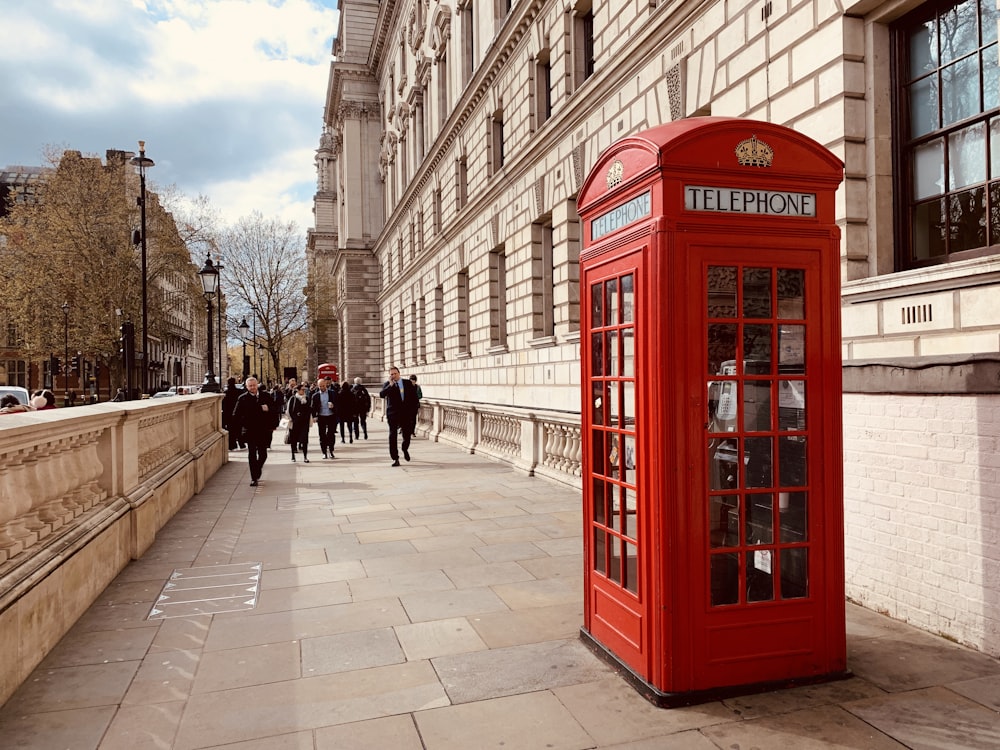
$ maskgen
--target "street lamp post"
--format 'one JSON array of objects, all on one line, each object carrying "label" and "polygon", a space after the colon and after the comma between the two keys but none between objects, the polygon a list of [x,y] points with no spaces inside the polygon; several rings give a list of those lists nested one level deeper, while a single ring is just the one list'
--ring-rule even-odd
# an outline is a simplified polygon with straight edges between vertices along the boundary
[{"label": "street lamp post", "polygon": [[202,388],[202,392],[213,393],[221,392],[213,370],[213,354],[214,346],[212,329],[213,319],[212,300],[215,296],[218,287],[219,275],[218,269],[213,265],[210,255],[207,255],[204,267],[199,272],[206,303],[207,319],[207,342],[208,368]]},{"label": "street lamp post", "polygon": [[242,340],[243,349],[242,354],[242,368],[244,380],[251,374],[249,372],[250,368],[249,358],[246,350],[247,336],[250,330],[250,326],[246,321],[244,317],[238,327],[239,332]]},{"label": "street lamp post", "polygon": [[64,388],[66,403],[68,407],[69,379],[68,337],[68,316],[70,307],[66,301],[60,306],[64,314],[64,357],[62,366],[64,377]]},{"label": "street lamp post", "polygon": [[219,370],[218,379],[221,387],[221,380],[225,374],[225,370],[223,366],[223,353],[222,342],[223,338],[221,289],[221,272],[224,268],[221,262],[221,258],[217,258],[215,267],[220,274],[219,281],[216,290],[217,333],[218,363]]},{"label": "street lamp post", "polygon": [[143,393],[148,393],[148,369],[150,357],[148,335],[147,256],[146,197],[146,190],[145,173],[146,169],[155,165],[153,161],[145,156],[145,141],[139,140],[139,155],[131,159],[129,163],[138,168],[140,180],[140,195],[137,201],[140,208],[141,277],[142,336],[142,350],[141,385]]},{"label": "street lamp post", "polygon": [[258,313],[256,306],[251,305],[252,310],[254,315],[252,320],[253,330],[253,343],[254,371],[255,369],[254,376],[259,379],[259,358],[257,350],[256,321]]}]

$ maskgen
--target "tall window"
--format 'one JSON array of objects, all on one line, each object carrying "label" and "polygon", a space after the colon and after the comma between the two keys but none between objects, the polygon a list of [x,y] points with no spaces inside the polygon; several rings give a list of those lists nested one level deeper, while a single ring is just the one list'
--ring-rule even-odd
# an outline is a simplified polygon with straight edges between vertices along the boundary
[{"label": "tall window", "polygon": [[442,285],[438,285],[433,292],[432,310],[433,326],[433,350],[432,355],[433,361],[443,361],[445,357],[444,340],[444,290]]},{"label": "tall window", "polygon": [[417,300],[414,313],[414,318],[416,329],[416,358],[418,363],[426,363],[427,359],[426,313],[425,308],[425,296],[420,296]]},{"label": "tall window", "polygon": [[456,161],[456,207],[459,211],[467,205],[468,197],[468,174],[467,159],[464,154]]},{"label": "tall window", "polygon": [[900,21],[892,30],[898,62],[896,86],[897,182],[900,199],[897,224],[899,265],[905,269],[1000,252],[1000,69],[998,65],[997,12],[995,0],[965,0],[954,4],[923,7]]},{"label": "tall window", "polygon": [[442,192],[440,188],[436,188],[433,193],[433,213],[434,231],[436,235],[441,233],[443,227],[442,216]]},{"label": "tall window", "polygon": [[490,152],[491,174],[494,174],[504,167],[505,161],[504,126],[504,117],[502,109],[498,109],[491,117],[490,126]]},{"label": "tall window", "polygon": [[554,335],[553,252],[553,230],[551,213],[532,225],[532,253],[531,276],[532,329],[535,339]]},{"label": "tall window", "polygon": [[449,72],[447,55],[443,53],[437,64],[438,74],[437,78],[438,108],[438,131],[443,130],[450,113],[449,108]]},{"label": "tall window", "polygon": [[591,0],[581,0],[575,6],[573,23],[574,83],[577,88],[593,75],[595,69],[594,52],[594,20]]},{"label": "tall window", "polygon": [[457,331],[456,341],[459,354],[470,354],[469,333],[469,275],[467,266],[457,274],[456,288]]},{"label": "tall window", "polygon": [[552,109],[551,86],[551,66],[550,53],[547,49],[538,53],[535,59],[533,88],[535,123],[535,128],[539,127],[551,117]]},{"label": "tall window", "polygon": [[462,44],[462,85],[467,85],[475,68],[474,16],[472,0],[467,0],[464,7],[460,8]]},{"label": "tall window", "polygon": [[489,261],[490,319],[490,347],[507,347],[507,327],[506,312],[507,294],[505,249],[502,245],[490,252]]}]

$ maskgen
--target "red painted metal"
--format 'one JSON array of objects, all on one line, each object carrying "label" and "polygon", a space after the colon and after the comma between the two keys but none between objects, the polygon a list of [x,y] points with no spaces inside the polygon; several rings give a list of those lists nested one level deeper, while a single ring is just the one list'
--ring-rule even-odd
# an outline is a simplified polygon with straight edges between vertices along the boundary
[{"label": "red painted metal", "polygon": [[581,324],[585,602],[584,638],[628,671],[630,679],[659,704],[681,704],[783,684],[838,678],[847,674],[844,614],[840,347],[839,236],[833,201],[844,172],[841,162],[822,146],[790,129],[761,122],[727,118],[692,118],[652,129],[612,144],[598,159],[577,199],[585,237],[581,261]]}]

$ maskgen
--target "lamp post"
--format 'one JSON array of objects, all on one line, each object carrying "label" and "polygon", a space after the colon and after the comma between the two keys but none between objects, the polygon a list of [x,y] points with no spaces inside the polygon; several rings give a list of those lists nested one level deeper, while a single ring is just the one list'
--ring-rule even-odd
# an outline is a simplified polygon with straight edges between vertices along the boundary
[{"label": "lamp post", "polygon": [[68,316],[70,307],[66,301],[60,306],[64,314],[64,357],[62,366],[64,377],[64,388],[66,403],[68,407],[69,379],[68,337]]},{"label": "lamp post", "polygon": [[212,300],[216,293],[218,287],[219,275],[218,269],[213,265],[210,255],[207,255],[204,267],[199,272],[206,303],[207,317],[207,344],[208,366],[201,392],[214,393],[220,392],[220,388],[213,371],[213,353],[212,312]]},{"label": "lamp post", "polygon": [[253,375],[259,379],[259,356],[257,352],[256,320],[258,314],[258,310],[256,306],[250,305],[254,315],[252,319],[253,331],[253,341],[254,371]]},{"label": "lamp post", "polygon": [[143,393],[148,393],[148,374],[149,358],[147,292],[147,239],[146,216],[146,192],[145,173],[146,169],[155,165],[153,161],[145,156],[145,141],[138,141],[139,155],[131,159],[129,163],[138,168],[140,180],[140,195],[137,200],[140,210],[141,276],[142,338],[142,352],[141,385]]},{"label": "lamp post", "polygon": [[244,317],[238,327],[239,332],[242,340],[243,350],[242,367],[244,379],[249,376],[250,364],[246,349],[247,337],[250,330],[250,326],[246,321]]},{"label": "lamp post", "polygon": [[217,257],[217,261],[215,267],[220,274],[219,281],[216,290],[217,333],[218,363],[219,370],[218,377],[221,391],[221,381],[225,373],[223,365],[222,330],[222,312],[221,289],[221,272],[224,268],[221,261],[221,258]]}]

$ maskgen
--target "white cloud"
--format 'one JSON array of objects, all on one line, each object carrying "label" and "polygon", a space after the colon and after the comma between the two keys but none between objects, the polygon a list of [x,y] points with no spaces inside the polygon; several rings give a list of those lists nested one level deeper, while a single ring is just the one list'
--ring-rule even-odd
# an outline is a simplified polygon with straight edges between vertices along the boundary
[{"label": "white cloud", "polygon": [[265,215],[295,220],[303,231],[312,225],[311,193],[315,188],[314,150],[318,144],[333,34],[337,29],[338,13],[327,0],[34,0],[29,3],[5,3],[3,26],[16,45],[0,45],[0,63],[5,71],[0,88],[9,134],[0,145],[0,164],[40,164],[42,151],[51,143],[101,156],[108,147],[134,151],[142,138],[157,165],[150,173],[151,184],[174,184],[191,197],[205,193],[230,222],[257,209]]}]

